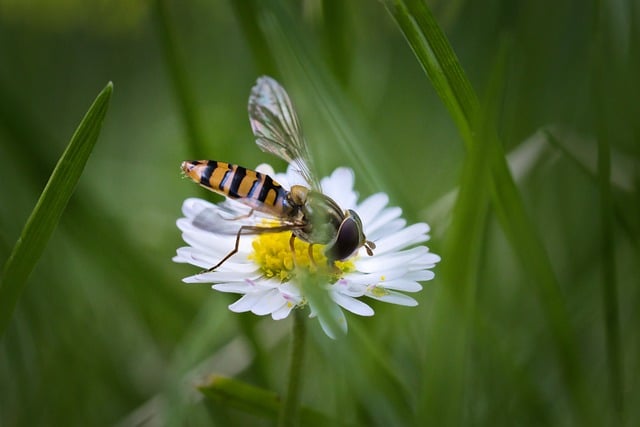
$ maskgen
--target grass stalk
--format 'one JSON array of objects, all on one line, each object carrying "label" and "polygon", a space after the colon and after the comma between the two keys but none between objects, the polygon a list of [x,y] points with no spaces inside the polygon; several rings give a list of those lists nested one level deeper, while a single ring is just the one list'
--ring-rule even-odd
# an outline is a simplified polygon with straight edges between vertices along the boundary
[{"label": "grass stalk", "polygon": [[[614,80],[607,74],[611,63],[615,64],[615,59],[609,57],[609,50],[604,47],[612,44],[606,39],[608,32],[606,4],[598,0],[598,15],[595,22],[593,60],[594,72],[592,82],[593,86],[594,104],[596,109],[597,159],[597,175],[599,198],[599,209],[601,232],[602,279],[601,284],[607,364],[613,420],[614,424],[620,424],[624,413],[623,385],[619,317],[618,288],[614,252],[615,248],[613,224],[614,208],[611,192],[611,151],[609,143],[610,136],[608,115],[609,93],[616,90],[611,85]],[[617,70],[614,64],[613,71]]]},{"label": "grass stalk", "polygon": [[95,100],[75,131],[66,149],[60,158],[24,227],[3,269],[0,279],[0,337],[3,335],[9,323],[18,300],[26,284],[27,279],[38,261],[59,221],[75,188],[98,138],[106,114],[113,89],[112,83],[108,83]]},{"label": "grass stalk", "polygon": [[291,347],[288,374],[286,395],[279,411],[278,422],[278,427],[289,427],[299,425],[298,421],[299,415],[302,371],[304,355],[304,348],[306,333],[306,327],[304,315],[302,310],[298,309],[293,312],[293,322]]}]

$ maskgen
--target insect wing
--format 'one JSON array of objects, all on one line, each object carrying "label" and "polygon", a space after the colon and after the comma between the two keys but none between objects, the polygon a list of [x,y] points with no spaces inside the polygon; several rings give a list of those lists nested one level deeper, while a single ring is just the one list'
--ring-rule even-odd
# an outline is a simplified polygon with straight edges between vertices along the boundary
[{"label": "insect wing", "polygon": [[214,208],[207,208],[209,209],[204,209],[193,218],[192,222],[193,226],[202,230],[218,234],[237,234],[238,229],[243,225],[237,221],[233,221],[232,218],[225,219],[219,210]]},{"label": "insect wing", "polygon": [[309,152],[304,139],[298,119],[288,94],[280,84],[270,77],[264,76],[258,79],[256,85],[252,88],[248,105],[250,123],[256,139],[256,143],[263,151],[271,153],[294,165],[302,176],[314,190],[320,191],[320,184],[311,172]]},{"label": "insect wing", "polygon": [[254,231],[243,234],[258,234],[268,232],[275,232],[287,230],[295,227],[286,221],[268,217],[263,215],[259,215],[251,210],[243,213],[234,209],[224,210],[219,207],[210,207],[202,209],[191,221],[192,225],[199,229],[216,234],[227,235],[236,235],[242,226]]}]

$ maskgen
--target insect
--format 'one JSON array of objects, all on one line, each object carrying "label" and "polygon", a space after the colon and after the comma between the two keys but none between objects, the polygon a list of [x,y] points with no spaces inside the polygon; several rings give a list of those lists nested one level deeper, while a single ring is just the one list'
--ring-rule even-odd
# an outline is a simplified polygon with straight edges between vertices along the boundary
[{"label": "insect", "polygon": [[[282,86],[272,78],[264,76],[258,79],[250,94],[248,105],[250,123],[258,146],[264,151],[271,153],[293,165],[304,179],[308,186],[292,185],[288,191],[268,175],[234,164],[211,160],[184,161],[181,166],[183,173],[205,188],[239,202],[252,209],[245,216],[234,218],[224,218],[206,210],[200,213],[193,221],[194,226],[208,231],[225,233],[232,229],[236,234],[235,247],[214,266],[205,271],[214,271],[238,251],[241,236],[286,231],[291,231],[290,246],[294,255],[294,242],[296,238],[309,243],[309,255],[313,263],[313,244],[326,245],[324,252],[329,262],[347,259],[362,247],[372,256],[376,245],[365,237],[361,220],[356,212],[350,209],[344,210],[332,199],[323,193],[319,182],[311,172],[309,154],[296,113],[288,95]],[[266,224],[257,221],[237,227],[230,227],[231,221],[255,216],[256,211],[271,220]]]}]

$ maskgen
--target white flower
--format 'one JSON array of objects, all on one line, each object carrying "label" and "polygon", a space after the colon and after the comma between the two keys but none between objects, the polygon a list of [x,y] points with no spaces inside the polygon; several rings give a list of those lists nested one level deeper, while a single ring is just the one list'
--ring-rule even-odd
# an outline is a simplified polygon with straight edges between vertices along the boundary
[{"label": "white flower", "polygon": [[[418,223],[407,226],[399,207],[388,207],[388,195],[379,192],[358,203],[358,197],[353,189],[354,175],[350,169],[339,168],[321,181],[322,191],[344,209],[353,209],[359,214],[367,240],[375,243],[374,256],[368,256],[364,247],[349,260],[335,262],[337,268],[325,269],[326,292],[333,304],[324,311],[315,306],[314,299],[304,294],[298,269],[314,270],[313,262],[326,262],[320,245],[313,245],[313,260],[309,263],[308,244],[296,238],[295,263],[289,245],[290,232],[240,236],[239,251],[214,271],[197,274],[182,280],[187,283],[213,283],[213,289],[243,295],[228,308],[234,312],[251,312],[258,315],[269,315],[276,320],[286,318],[293,308],[309,305],[312,317],[317,316],[325,333],[331,337],[335,336],[332,326],[337,324],[345,333],[347,329],[346,318],[341,308],[362,316],[373,316],[374,310],[362,299],[369,298],[398,305],[417,306],[417,301],[403,292],[419,292],[422,288],[419,282],[433,279],[434,274],[431,270],[441,258],[421,244],[429,239],[429,226],[425,223]],[[206,231],[194,225],[194,219],[204,211],[213,212],[224,218],[242,218],[250,209],[238,202],[228,199],[217,205],[195,197],[184,201],[182,210],[185,217],[176,221],[188,246],[179,248],[173,262],[187,263],[206,269],[218,263],[235,246],[236,234],[232,233]],[[271,176],[285,188],[305,183],[293,168],[289,167],[286,174],[275,174],[269,165],[261,165],[257,170]],[[328,318],[319,312],[330,314]]]}]

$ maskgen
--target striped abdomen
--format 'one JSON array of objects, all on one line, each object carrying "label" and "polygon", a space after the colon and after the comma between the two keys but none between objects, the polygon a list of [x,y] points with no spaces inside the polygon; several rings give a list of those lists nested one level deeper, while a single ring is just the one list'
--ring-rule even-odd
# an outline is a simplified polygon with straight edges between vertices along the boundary
[{"label": "striped abdomen", "polygon": [[287,216],[289,208],[286,199],[287,191],[279,184],[267,175],[233,164],[211,160],[195,160],[193,161],[184,161],[181,166],[184,173],[202,186],[217,193],[239,201],[259,211],[276,216]]}]

